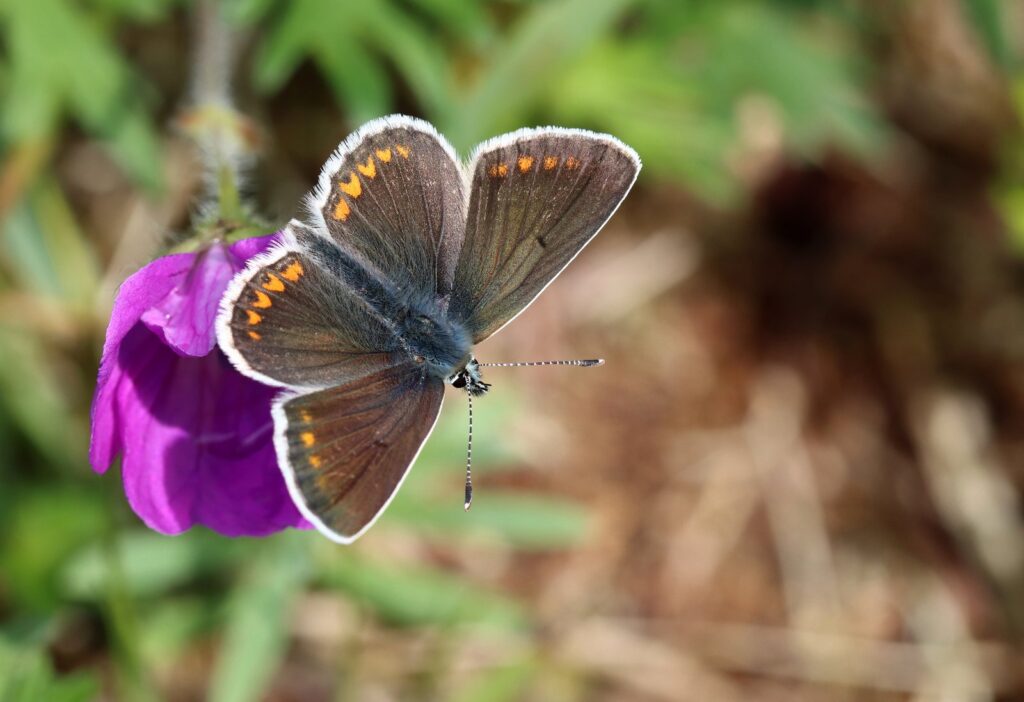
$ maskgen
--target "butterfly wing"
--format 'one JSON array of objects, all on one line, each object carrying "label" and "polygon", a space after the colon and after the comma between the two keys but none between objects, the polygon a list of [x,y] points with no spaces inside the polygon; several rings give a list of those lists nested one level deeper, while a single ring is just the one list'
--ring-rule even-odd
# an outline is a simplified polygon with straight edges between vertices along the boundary
[{"label": "butterfly wing", "polygon": [[476,344],[491,335],[524,310],[600,230],[630,190],[640,168],[639,158],[632,149],[611,136],[578,130],[546,128],[522,130],[483,143],[468,164],[472,179],[465,237],[457,265],[449,315],[467,326]]},{"label": "butterfly wing", "polygon": [[339,276],[328,270],[297,237],[316,237],[301,224],[293,221],[285,230],[282,243],[251,260],[246,269],[234,278],[222,299],[217,321],[217,332],[219,344],[233,364],[245,375],[270,385],[317,388],[340,384],[407,361],[394,335],[383,321],[368,310],[365,300]]},{"label": "butterfly wing", "polygon": [[324,167],[308,205],[331,238],[344,248],[357,254],[384,278],[418,293],[444,297],[450,293],[457,253],[461,247],[465,224],[465,202],[462,172],[453,148],[429,123],[399,115],[372,120],[345,140]]},{"label": "butterfly wing", "polygon": [[427,375],[421,366],[409,364],[382,370],[340,386],[304,394],[285,394],[274,402],[275,440],[279,461],[293,498],[304,515],[325,535],[339,543],[351,543],[370,527],[392,499],[437,420],[443,397],[443,382]]}]

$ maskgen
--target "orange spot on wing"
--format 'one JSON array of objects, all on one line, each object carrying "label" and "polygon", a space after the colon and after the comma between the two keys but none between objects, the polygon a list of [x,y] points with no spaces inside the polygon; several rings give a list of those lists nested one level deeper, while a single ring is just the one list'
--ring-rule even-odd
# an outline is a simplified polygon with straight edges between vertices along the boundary
[{"label": "orange spot on wing", "polygon": [[406,146],[402,145],[396,145],[396,150],[403,158],[407,159],[410,153],[410,149]]},{"label": "orange spot on wing", "polygon": [[367,160],[365,164],[357,164],[357,170],[363,175],[371,179],[374,179],[376,175],[376,166],[372,156],[368,156]]},{"label": "orange spot on wing", "polygon": [[544,158],[543,165],[544,170],[553,170],[557,166],[559,159],[554,156],[548,156]]},{"label": "orange spot on wing", "polygon": [[350,178],[348,182],[339,179],[339,188],[347,195],[356,200],[362,193],[361,182],[358,177],[354,172],[350,172]]},{"label": "orange spot on wing", "polygon": [[307,410],[300,410],[300,416],[302,421],[308,423],[312,421],[312,417],[311,413]]},{"label": "orange spot on wing", "polygon": [[334,213],[334,219],[344,221],[349,217],[351,211],[349,205],[343,198],[339,198]]},{"label": "orange spot on wing", "polygon": [[272,303],[270,297],[260,290],[255,290],[256,301],[252,303],[252,307],[263,309],[271,307]]},{"label": "orange spot on wing", "polygon": [[507,175],[508,169],[506,165],[502,163],[491,166],[487,173],[492,177],[504,177]]},{"label": "orange spot on wing", "polygon": [[315,436],[313,432],[307,432],[309,431],[300,433],[300,438],[305,446],[308,447],[312,446],[315,442]]},{"label": "orange spot on wing", "polygon": [[284,284],[277,276],[272,273],[267,273],[267,282],[264,283],[262,287],[266,290],[274,292],[281,292],[285,290]]},{"label": "orange spot on wing", "polygon": [[258,341],[261,339],[261,335],[257,332],[251,330],[249,331],[248,332],[248,336],[254,341]]},{"label": "orange spot on wing", "polygon": [[565,160],[565,168],[569,170],[574,170],[580,166],[580,161],[575,158],[571,156]]},{"label": "orange spot on wing", "polygon": [[520,156],[517,161],[518,170],[522,173],[527,173],[532,167],[534,160],[533,156]]},{"label": "orange spot on wing", "polygon": [[248,322],[250,325],[254,325],[259,324],[262,320],[262,316],[258,313],[252,310],[247,310]]},{"label": "orange spot on wing", "polygon": [[392,153],[390,149],[384,149],[382,150],[376,150],[375,152],[378,158],[384,163],[389,163],[392,157]]},{"label": "orange spot on wing", "polygon": [[300,261],[294,260],[281,274],[284,278],[292,282],[296,282],[304,274],[304,270]]},{"label": "orange spot on wing", "polygon": [[314,468],[320,468],[322,461],[320,457],[316,455],[312,455],[308,458],[310,465]]}]

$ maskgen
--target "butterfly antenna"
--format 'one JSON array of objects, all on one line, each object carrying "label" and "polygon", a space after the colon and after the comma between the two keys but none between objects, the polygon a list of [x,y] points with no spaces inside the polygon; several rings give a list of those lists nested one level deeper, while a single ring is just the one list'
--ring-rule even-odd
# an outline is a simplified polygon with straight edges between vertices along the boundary
[{"label": "butterfly antenna", "polygon": [[539,361],[517,362],[479,363],[479,367],[520,367],[543,366],[566,366],[589,367],[604,365],[604,359],[581,359],[579,360],[561,360]]},{"label": "butterfly antenna", "polygon": [[472,463],[472,448],[473,426],[473,396],[467,385],[468,415],[468,432],[466,462],[465,491],[464,510],[469,511],[472,502],[473,490],[471,469]]}]

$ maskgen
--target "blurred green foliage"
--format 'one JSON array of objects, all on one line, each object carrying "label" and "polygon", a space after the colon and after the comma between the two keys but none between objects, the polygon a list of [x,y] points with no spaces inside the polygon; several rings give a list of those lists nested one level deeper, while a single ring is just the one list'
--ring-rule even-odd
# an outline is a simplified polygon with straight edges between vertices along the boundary
[{"label": "blurred green foliage", "polygon": [[[222,632],[210,696],[216,702],[256,700],[287,650],[287,615],[298,594],[313,588],[342,594],[362,611],[399,627],[471,627],[515,636],[530,628],[529,613],[511,598],[435,567],[384,562],[292,532],[261,541],[224,539],[199,529],[173,540],[142,530],[128,512],[114,476],[92,477],[86,461],[88,405],[103,320],[95,315],[105,273],[100,249],[78,220],[51,167],[62,139],[79,132],[103,146],[140,190],[156,195],[164,185],[161,113],[182,96],[161,96],[119,40],[126,31],[182,19],[194,6],[175,0],[0,0],[0,295],[0,525],[0,597],[15,615],[0,620],[0,700],[91,700],[100,681],[87,674],[56,677],[45,652],[47,637],[73,610],[84,609],[104,618],[114,653],[119,689],[128,697],[152,697],[151,672],[198,639]],[[711,203],[726,204],[744,193],[728,155],[743,142],[741,107],[754,97],[776,112],[785,148],[812,162],[833,147],[871,159],[891,138],[867,95],[873,76],[850,47],[861,39],[858,3],[837,0],[740,1],[700,0],[568,0],[489,2],[481,0],[386,0],[352,3],[331,0],[240,0],[224,3],[232,22],[251,34],[256,47],[240,81],[268,100],[281,92],[302,65],[314,66],[347,121],[337,132],[410,103],[464,152],[483,138],[525,125],[555,123],[610,131],[637,148],[646,164],[645,179],[677,181]],[[463,516],[448,476],[464,445],[464,419],[449,412],[395,503],[376,528],[408,531],[429,542],[459,540],[492,548],[544,553],[572,547],[586,535],[587,514],[569,501],[496,489],[479,495],[476,509]],[[459,700],[512,700],[540,664],[529,649],[504,667],[471,680]],[[494,429],[518,411],[515,396],[506,392],[490,401],[478,437],[477,465],[494,474],[516,455]],[[964,0],[964,7],[995,62],[1010,65],[1004,8],[998,0]],[[1024,240],[1024,158],[1002,193],[1007,212]],[[79,330],[77,342],[36,325],[40,317]]]},{"label": "blurred green foliage", "polygon": [[98,691],[98,684],[91,676],[84,674],[67,675],[57,678],[48,658],[44,652],[38,649],[14,648],[0,640],[0,698],[6,702],[37,702],[44,700],[55,702],[87,702],[95,698]]}]

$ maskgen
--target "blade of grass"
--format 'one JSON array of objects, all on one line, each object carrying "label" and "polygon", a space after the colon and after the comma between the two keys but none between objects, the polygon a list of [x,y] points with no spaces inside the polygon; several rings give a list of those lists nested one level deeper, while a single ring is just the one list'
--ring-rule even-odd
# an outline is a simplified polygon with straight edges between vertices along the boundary
[{"label": "blade of grass", "polygon": [[288,641],[286,617],[291,604],[303,588],[310,570],[308,539],[298,533],[282,533],[263,545],[256,560],[245,574],[233,593],[229,604],[225,635],[211,684],[209,699],[213,702],[246,702],[263,698],[267,685],[284,655]]}]

